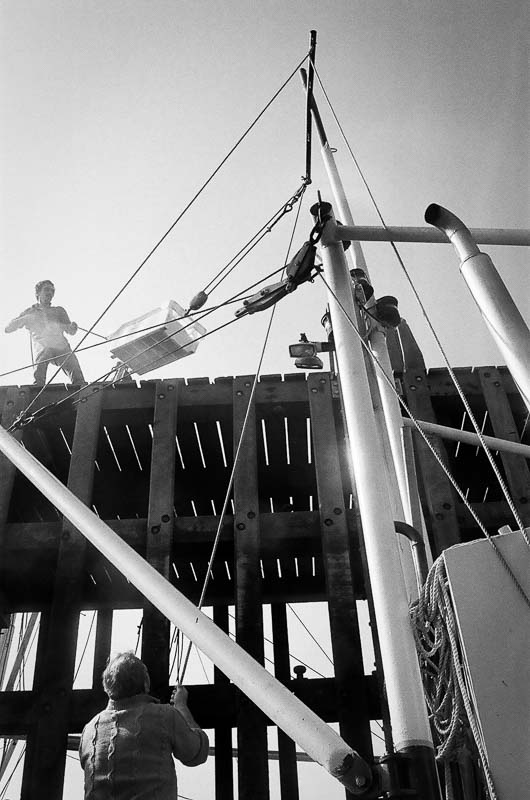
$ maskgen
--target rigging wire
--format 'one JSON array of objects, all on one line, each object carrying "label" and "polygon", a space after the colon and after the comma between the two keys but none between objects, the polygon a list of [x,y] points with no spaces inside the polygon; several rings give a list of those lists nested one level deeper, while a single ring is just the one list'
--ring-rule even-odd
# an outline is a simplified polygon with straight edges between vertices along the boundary
[{"label": "rigging wire", "polygon": [[[152,248],[125,283],[108,304],[82,338],[78,345],[82,344],[87,337],[98,324],[139,273],[143,267],[169,235],[228,160],[238,147],[252,130],[261,118],[292,79],[309,56],[306,54],[272,97],[266,104],[209,176],[166,231]],[[51,379],[42,387],[28,407],[31,408],[48,384],[52,382],[62,368],[58,367]],[[72,352],[77,353],[77,346]]]},{"label": "rigging wire", "polygon": [[[438,347],[454,385],[466,410],[488,460],[492,468],[521,534],[526,544],[530,549],[530,539],[526,533],[525,528],[508,489],[496,463],[485,441],[482,433],[449,360],[444,348],[427,313],[426,309],[412,280],[395,242],[389,241],[391,246],[405,276]],[[320,78],[318,72],[315,68],[318,80],[327,102],[361,179],[367,191],[383,227],[388,230],[387,225],[378,204],[358,161],[355,156]]]},{"label": "rigging wire", "polygon": [[530,607],[530,599],[524,590],[506,559],[474,510],[453,475],[445,464],[403,399],[399,394],[393,382],[387,375],[379,360],[364,340],[355,323],[350,317],[340,300],[327,282],[323,275],[319,273],[321,279],[337,303],[345,317],[359,339],[363,347],[380,370],[385,380],[392,390],[401,406],[410,417],[415,427],[456,491],[477,525],[488,541],[511,578],[526,604]]},{"label": "rigging wire", "polygon": [[[290,212],[303,194],[308,183],[304,181],[295,193],[257,232],[227,263],[211,280],[203,289],[204,293],[208,292],[211,294],[228,276],[235,268],[262,240],[267,234],[272,232],[273,229],[283,216]],[[276,271],[280,272],[285,268],[283,267]]]},{"label": "rigging wire", "polygon": [[81,654],[80,659],[74,674],[73,683],[74,684],[76,680],[82,664],[89,643],[97,612],[98,611],[94,610],[85,643]]},{"label": "rigging wire", "polygon": [[314,636],[294,609],[291,604],[287,604],[287,606],[306,631],[310,637],[331,664],[333,665],[333,661],[325,650]]},{"label": "rigging wire", "polygon": [[[210,558],[208,564],[198,606],[199,611],[203,604],[210,578],[213,562],[217,551],[224,519],[230,498],[235,477],[236,468],[246,432],[248,421],[253,404],[259,377],[275,314],[276,307],[275,304],[272,308],[250,394],[236,450],[224,500]],[[285,259],[285,265],[287,264],[302,205],[299,203]],[[178,683],[182,683],[187,665],[192,642],[190,642],[185,655]],[[306,185],[302,190],[302,198],[305,191]]]},{"label": "rigging wire", "polygon": [[[240,291],[224,302],[203,312],[200,317],[192,319],[178,331],[169,334],[161,340],[149,346],[135,356],[138,357],[148,352],[164,342],[167,341],[194,324],[201,321],[207,316],[214,311],[236,301],[241,301],[242,295],[269,278],[278,273],[283,271],[286,267],[281,267],[271,272],[268,276],[258,280],[245,289]],[[107,379],[113,372],[117,372],[121,365],[117,365],[112,367],[109,371],[95,380],[88,383],[63,398],[48,406],[49,413],[52,413],[53,409],[65,402],[70,402],[74,396],[86,391],[88,387],[93,386]],[[308,184],[304,182],[297,191],[282,208],[282,212],[276,221],[280,220],[282,216],[292,210],[294,204],[302,198]],[[194,341],[199,341],[209,335],[218,331],[232,322],[237,320],[233,320],[224,324],[209,332],[197,337]],[[131,335],[128,333],[121,336],[108,339],[103,344],[107,344],[120,338],[124,338]],[[244,258],[263,237],[264,233],[256,243],[239,259],[238,264]],[[25,416],[28,410],[41,393],[40,391],[34,399],[23,412]],[[109,385],[113,386],[125,378],[126,375],[111,382]],[[140,330],[134,333],[139,333],[143,330],[147,330],[160,327],[159,324],[154,326],[149,326],[145,329]],[[103,343],[92,344],[82,349],[84,350],[99,346]],[[177,353],[188,345],[181,345],[173,352]],[[181,317],[173,321],[190,317],[188,312]],[[16,428],[17,422],[16,420],[9,429],[10,431]],[[300,209],[299,205],[296,220],[298,220]],[[156,369],[156,362],[153,362],[152,368]],[[54,375],[46,386],[53,380]],[[126,362],[122,362],[126,367]],[[79,401],[74,401],[74,405]],[[77,347],[74,352],[78,351]]]}]

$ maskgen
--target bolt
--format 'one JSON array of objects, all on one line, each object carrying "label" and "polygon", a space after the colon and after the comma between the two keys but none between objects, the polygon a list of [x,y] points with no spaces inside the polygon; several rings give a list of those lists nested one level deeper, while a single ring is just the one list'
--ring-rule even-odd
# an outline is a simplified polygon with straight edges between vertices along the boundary
[{"label": "bolt", "polygon": [[250,519],[254,519],[256,517],[256,513],[252,511],[249,511],[247,515],[248,518]]},{"label": "bolt", "polygon": [[303,679],[304,675],[306,671],[306,667],[305,667],[301,665],[296,665],[294,668],[294,672],[296,676],[296,678],[300,680]]},{"label": "bolt", "polygon": [[168,385],[168,391],[173,391],[175,387],[173,386],[175,385]]},{"label": "bolt", "polygon": [[321,384],[325,384],[327,382],[326,378],[320,378],[319,381]]},{"label": "bolt", "polygon": [[416,378],[415,379],[417,383],[421,383],[423,381],[423,377],[421,376],[416,376]]},{"label": "bolt", "polygon": [[166,523],[170,521],[170,516],[167,514],[163,514],[161,518],[162,522]]},{"label": "bolt", "polygon": [[442,504],[442,507],[447,510],[449,510],[451,508],[451,504],[447,502],[446,502]]},{"label": "bolt", "polygon": [[416,391],[417,387],[414,385],[410,385],[409,388],[412,391]]},{"label": "bolt", "polygon": [[483,373],[485,378],[489,378],[491,373],[488,371]]},{"label": "bolt", "polygon": [[160,532],[161,526],[159,525],[155,525],[151,527],[151,533],[153,534],[157,534]]},{"label": "bolt", "polygon": [[494,381],[494,386],[496,387],[500,387],[501,383],[498,381]]},{"label": "bolt", "polygon": [[329,519],[331,518],[327,518],[324,520],[324,524],[329,527],[333,525],[333,520]]},{"label": "bolt", "polygon": [[317,393],[318,389],[317,391],[317,388],[313,387],[312,389],[311,387],[311,392],[313,393]]},{"label": "bolt", "polygon": [[443,520],[444,519],[444,515],[441,513],[436,513],[435,515],[435,519],[439,520]]},{"label": "bolt", "polygon": [[236,528],[241,531],[246,529],[244,528],[246,527],[244,523],[237,523]]},{"label": "bolt", "polygon": [[237,396],[242,396],[243,394],[244,393],[240,390],[237,390],[236,393]]},{"label": "bolt", "polygon": [[164,393],[160,393],[158,396],[159,399],[165,399],[165,395]]},{"label": "bolt", "polygon": [[338,507],[334,508],[334,512],[337,516],[338,515],[342,514],[342,509]]},{"label": "bolt", "polygon": [[365,786],[367,782],[367,778],[365,776],[361,775],[357,775],[354,780],[355,784],[358,788],[361,788]]}]

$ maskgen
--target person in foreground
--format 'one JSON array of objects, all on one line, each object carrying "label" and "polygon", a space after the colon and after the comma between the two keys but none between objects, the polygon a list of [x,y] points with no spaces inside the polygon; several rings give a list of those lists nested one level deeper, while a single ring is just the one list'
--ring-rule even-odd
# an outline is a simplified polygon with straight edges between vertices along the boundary
[{"label": "person in foreground", "polygon": [[187,706],[187,690],[181,686],[174,689],[169,704],[163,704],[149,695],[150,680],[146,665],[131,652],[124,652],[110,660],[102,675],[104,689],[109,698],[107,707],[86,724],[81,735],[79,750],[80,762],[84,772],[84,800],[174,800],[177,796],[177,782],[173,756],[188,767],[202,765],[208,757],[209,740],[205,732],[197,725]]},{"label": "person in foreground", "polygon": [[35,291],[37,302],[22,312],[5,326],[5,332],[10,333],[23,327],[27,329],[31,336],[32,349],[34,364],[34,384],[39,385],[44,385],[46,380],[46,374],[49,362],[59,366],[70,379],[73,384],[84,384],[85,380],[76,355],[72,351],[64,335],[65,331],[69,335],[76,335],[78,328],[77,324],[71,321],[66,311],[63,307],[51,305],[55,292],[54,284],[49,280],[44,280],[36,284]]}]

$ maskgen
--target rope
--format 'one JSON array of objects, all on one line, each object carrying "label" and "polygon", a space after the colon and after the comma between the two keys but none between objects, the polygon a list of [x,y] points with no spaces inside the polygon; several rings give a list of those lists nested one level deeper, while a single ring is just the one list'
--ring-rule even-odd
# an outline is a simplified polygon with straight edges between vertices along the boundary
[{"label": "rope", "polygon": [[412,421],[416,429],[424,441],[467,509],[481,531],[490,544],[527,605],[530,609],[530,599],[524,590],[510,566],[474,510],[454,477],[437,452],[405,402],[399,394],[393,382],[387,375],[379,360],[369,347],[341,302],[329,285],[323,275],[319,273],[320,277],[335,300],[366,351],[380,370],[385,380],[392,390],[401,406]]},{"label": "rope", "polygon": [[[496,477],[521,534],[526,544],[530,549],[530,539],[526,533],[524,526],[504,481],[483,436],[482,432],[475,418],[470,406],[451,365],[441,342],[429,317],[422,301],[395,243],[391,241],[390,244],[409,284],[438,347],[456,389],[467,412],[481,444]],[[388,230],[386,222],[361,168],[351,148],[329,98],[324,88],[318,72],[315,68],[318,80],[331,111],[359,174],[372,202],[383,227]]]},{"label": "rope", "polygon": [[478,753],[490,799],[497,800],[493,779],[480,727],[465,677],[465,666],[460,647],[454,611],[447,589],[448,582],[442,555],[433,564],[419,598],[412,606],[410,612],[415,640],[421,668],[425,696],[432,728],[435,735],[436,761],[444,764],[446,781],[446,800],[452,800],[454,793],[450,765],[456,761],[456,756],[471,736]]}]

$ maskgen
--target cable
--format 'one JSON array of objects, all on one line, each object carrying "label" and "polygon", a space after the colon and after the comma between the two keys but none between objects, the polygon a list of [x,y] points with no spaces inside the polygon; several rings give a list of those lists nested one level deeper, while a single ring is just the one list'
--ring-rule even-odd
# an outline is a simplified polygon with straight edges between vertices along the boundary
[{"label": "cable", "polygon": [[306,631],[310,637],[331,664],[333,665],[333,661],[324,649],[310,631],[291,605],[287,603],[287,606],[297,619]]},{"label": "cable", "polygon": [[380,370],[385,380],[392,389],[400,404],[412,421],[415,427],[456,491],[479,528],[492,546],[501,562],[511,578],[526,604],[530,607],[530,599],[524,590],[510,566],[485,527],[468,501],[453,475],[445,465],[405,402],[399,394],[392,380],[387,376],[385,371],[378,359],[368,346],[342,304],[321,273],[318,273],[321,279],[335,300],[366,351]]},{"label": "cable", "polygon": [[[406,278],[438,347],[454,385],[467,412],[488,460],[496,477],[521,534],[526,544],[530,549],[530,541],[512,498],[489,449],[484,439],[479,426],[446,354],[442,344],[432,324],[417,290],[416,289],[395,243],[390,241],[391,246]],[[345,135],[318,73],[315,67],[318,80],[331,111],[356,167],[383,226],[387,231],[388,228],[375,198]]]},{"label": "cable", "polygon": [[79,662],[74,674],[73,683],[74,684],[76,680],[84,658],[90,639],[91,634],[97,613],[94,609],[92,618],[87,636],[84,647],[81,654]]}]

